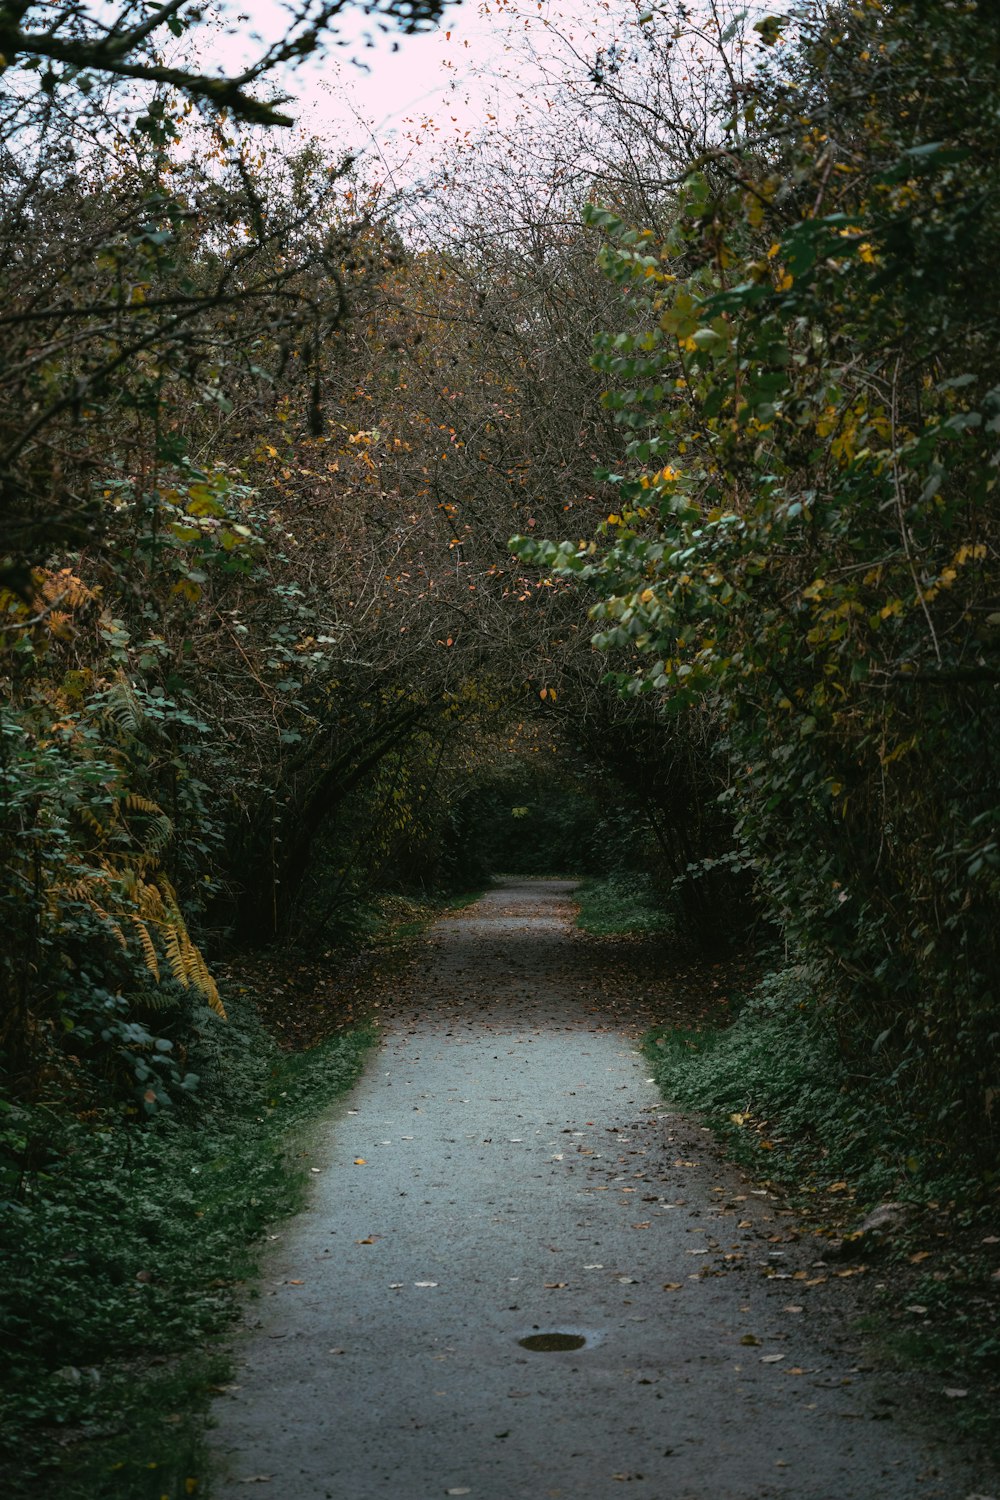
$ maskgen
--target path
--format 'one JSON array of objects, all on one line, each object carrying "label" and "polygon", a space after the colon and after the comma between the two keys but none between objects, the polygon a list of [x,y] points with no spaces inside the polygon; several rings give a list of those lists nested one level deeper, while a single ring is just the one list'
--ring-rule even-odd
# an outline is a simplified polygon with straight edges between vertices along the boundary
[{"label": "path", "polygon": [[[426,1500],[450,1494],[477,1500],[615,1500],[624,1490],[656,1500],[962,1500],[976,1485],[890,1421],[892,1402],[834,1341],[810,1329],[808,1286],[792,1270],[815,1259],[815,1250],[772,1240],[786,1225],[778,1204],[714,1157],[706,1135],[663,1109],[632,1036],[599,1003],[598,947],[573,938],[566,882],[530,882],[502,888],[436,929],[415,997],[405,998],[358,1088],[316,1148],[316,1189],[310,1208],[281,1234],[241,1344],[234,1388],[217,1403],[218,1500]],[[587,1345],[569,1352],[528,1352],[518,1340],[547,1329],[580,1333]]]}]

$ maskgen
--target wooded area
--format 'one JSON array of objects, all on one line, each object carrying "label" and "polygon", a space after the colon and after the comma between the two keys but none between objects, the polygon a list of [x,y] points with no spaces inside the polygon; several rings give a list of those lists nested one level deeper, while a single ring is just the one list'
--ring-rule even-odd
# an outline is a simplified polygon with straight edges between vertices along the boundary
[{"label": "wooded area", "polygon": [[[1000,14],[978,0],[796,0],[781,15],[629,6],[601,14],[594,56],[566,47],[544,137],[505,121],[443,155],[431,185],[397,194],[365,157],[283,134],[276,69],[321,47],[343,5],[304,2],[298,22],[231,78],[204,72],[201,12],[178,1],[120,9],[0,3],[0,486],[0,923],[0,1149],[12,1255],[30,1255],[40,1211],[88,1154],[162,1130],[203,1130],[242,1078],[216,968],[272,942],[315,956],[357,939],[381,898],[465,891],[500,869],[640,878],[686,954],[756,950],[781,976],[754,1005],[790,1046],[836,1057],[838,1088],[894,1124],[874,1143],[884,1192],[931,1192],[946,1177],[977,1205],[995,1200],[1000,1089],[998,432]],[[435,0],[371,8],[372,25],[418,29],[438,17]],[[6,1327],[33,1370],[28,1305]],[[57,1323],[42,1365],[65,1365]]]}]

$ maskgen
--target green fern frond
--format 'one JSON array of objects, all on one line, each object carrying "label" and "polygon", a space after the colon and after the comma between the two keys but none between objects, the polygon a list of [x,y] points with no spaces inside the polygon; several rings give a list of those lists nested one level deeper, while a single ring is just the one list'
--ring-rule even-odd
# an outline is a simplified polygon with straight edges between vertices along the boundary
[{"label": "green fern frond", "polygon": [[145,715],[138,697],[125,678],[121,675],[108,691],[105,697],[104,710],[106,716],[123,736],[137,736],[143,726]]}]

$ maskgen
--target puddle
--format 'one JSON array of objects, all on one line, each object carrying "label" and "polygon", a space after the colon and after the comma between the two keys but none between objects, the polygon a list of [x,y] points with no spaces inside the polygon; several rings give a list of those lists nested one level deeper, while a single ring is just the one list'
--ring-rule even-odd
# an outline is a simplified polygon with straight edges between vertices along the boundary
[{"label": "puddle", "polygon": [[581,1334],[556,1331],[548,1331],[531,1335],[518,1341],[521,1346],[533,1352],[552,1352],[576,1350],[586,1346],[587,1338]]}]

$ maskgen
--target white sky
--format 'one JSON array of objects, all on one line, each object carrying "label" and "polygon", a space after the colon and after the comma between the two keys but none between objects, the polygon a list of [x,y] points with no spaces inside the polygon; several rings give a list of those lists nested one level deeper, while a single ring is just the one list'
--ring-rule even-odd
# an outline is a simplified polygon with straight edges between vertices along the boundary
[{"label": "white sky", "polygon": [[[435,143],[470,132],[475,136],[495,114],[507,123],[544,89],[548,57],[562,50],[554,33],[571,38],[588,57],[624,22],[633,31],[644,8],[641,0],[467,0],[447,6],[441,23],[431,32],[408,36],[396,32],[376,38],[373,47],[364,46],[365,18],[345,10],[340,29],[349,45],[329,47],[321,59],[308,60],[278,82],[294,99],[285,109],[297,119],[297,132],[322,137],[338,148],[362,149],[389,157],[396,175],[411,179],[420,176],[435,155]],[[224,50],[239,56],[254,25],[272,37],[280,28],[280,9],[270,0],[251,0],[239,40],[234,36]]]}]

